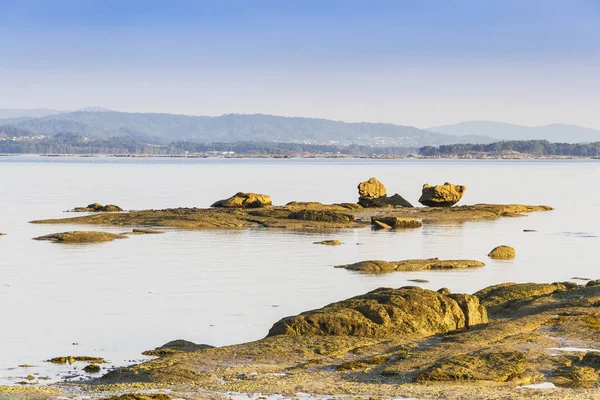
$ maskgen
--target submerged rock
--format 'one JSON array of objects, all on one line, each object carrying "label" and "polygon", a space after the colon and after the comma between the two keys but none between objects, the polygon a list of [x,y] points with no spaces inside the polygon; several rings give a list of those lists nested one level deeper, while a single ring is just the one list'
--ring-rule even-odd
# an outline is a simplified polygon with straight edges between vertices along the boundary
[{"label": "submerged rock", "polygon": [[503,245],[500,246],[498,246],[491,251],[488,255],[490,258],[503,260],[514,259],[516,255],[514,247]]},{"label": "submerged rock", "polygon": [[137,235],[156,234],[162,234],[165,232],[158,230],[145,228],[143,229],[135,228],[137,229],[134,229],[130,232],[125,232],[121,234],[124,235]]},{"label": "submerged rock", "polygon": [[72,364],[75,362],[88,362],[98,364],[107,363],[104,359],[99,357],[85,356],[63,356],[59,357],[56,357],[45,361],[56,364]]},{"label": "submerged rock", "polygon": [[463,354],[440,360],[417,377],[416,381],[484,381],[505,382],[522,378],[528,366],[527,360],[522,352],[518,351],[508,351],[504,352],[493,352],[474,354]]},{"label": "submerged rock", "polygon": [[115,234],[105,232],[89,231],[71,231],[69,232],[55,233],[34,238],[34,240],[43,240],[64,243],[91,243],[106,242],[118,239],[128,238],[125,235]]},{"label": "submerged rock", "polygon": [[220,200],[212,204],[211,207],[222,208],[260,208],[273,205],[270,196],[262,194],[248,193],[239,192],[234,195],[228,199]]},{"label": "submerged rock", "polygon": [[[417,287],[405,287],[400,289],[380,288],[363,295],[328,305],[322,308],[283,319],[273,325],[267,336],[288,335],[333,335],[358,336],[376,338],[395,336],[416,337],[454,330],[466,327],[466,317],[459,304],[454,299],[439,293]],[[471,320],[487,320],[487,315],[471,316]],[[478,303],[478,299],[472,296],[474,303]]]},{"label": "submerged rock", "polygon": [[112,204],[103,205],[98,203],[92,203],[85,207],[77,207],[72,211],[75,212],[119,212],[124,210],[120,207]]},{"label": "submerged rock", "polygon": [[422,227],[422,223],[420,221],[408,218],[392,217],[371,217],[371,223],[375,228],[382,229],[398,229],[417,228]]},{"label": "submerged rock", "polygon": [[330,246],[341,245],[344,243],[338,240],[324,240],[322,241],[313,242],[313,244],[330,245]]},{"label": "submerged rock", "polygon": [[466,190],[466,186],[456,185],[447,182],[442,185],[430,186],[429,184],[425,184],[422,189],[422,194],[418,201],[422,204],[429,207],[450,207],[459,202]]},{"label": "submerged rock", "polygon": [[486,264],[476,260],[441,260],[436,257],[431,259],[415,259],[396,261],[371,260],[350,264],[335,266],[335,268],[341,268],[358,271],[367,272],[377,272],[406,271],[430,270],[459,269],[481,267]]}]

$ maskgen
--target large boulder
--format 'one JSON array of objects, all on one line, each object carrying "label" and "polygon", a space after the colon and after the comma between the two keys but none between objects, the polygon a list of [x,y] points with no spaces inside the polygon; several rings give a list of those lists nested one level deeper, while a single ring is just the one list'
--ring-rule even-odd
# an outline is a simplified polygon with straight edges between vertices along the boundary
[{"label": "large boulder", "polygon": [[371,177],[370,179],[364,182],[359,183],[358,188],[359,194],[359,198],[373,199],[386,196],[387,194],[385,186],[374,177]]},{"label": "large boulder", "polygon": [[457,203],[462,197],[467,187],[460,185],[455,185],[447,182],[442,185],[430,186],[429,184],[425,184],[422,189],[422,194],[418,201],[422,204],[429,207],[450,207]]},{"label": "large boulder", "polygon": [[499,246],[498,246],[491,251],[488,255],[490,258],[497,259],[505,260],[514,259],[516,255],[514,247],[503,245]]},{"label": "large boulder", "polygon": [[228,199],[220,200],[212,204],[211,207],[228,208],[259,208],[273,205],[270,196],[262,194],[248,193],[239,192],[234,195]]},{"label": "large boulder", "polygon": [[[320,309],[310,311],[294,316],[284,318],[273,325],[267,336],[288,335],[356,336],[377,338],[394,337],[421,337],[454,330],[466,327],[466,316],[460,304],[452,298],[437,292],[417,287],[405,287],[398,289],[380,288],[363,295],[328,305]],[[470,315],[469,319],[472,325],[478,321],[487,322],[487,314]],[[477,313],[479,301],[475,296],[464,295],[472,298],[469,312]]]}]

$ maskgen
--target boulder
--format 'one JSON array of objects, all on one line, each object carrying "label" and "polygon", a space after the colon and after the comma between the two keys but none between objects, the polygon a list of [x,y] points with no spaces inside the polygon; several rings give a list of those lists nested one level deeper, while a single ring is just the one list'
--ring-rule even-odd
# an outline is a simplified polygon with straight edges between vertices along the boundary
[{"label": "boulder", "polygon": [[[294,316],[284,318],[273,325],[267,336],[289,335],[354,336],[374,338],[399,337],[422,337],[466,327],[466,317],[460,305],[451,297],[429,290],[416,287],[404,287],[399,289],[380,288],[363,295],[328,305],[320,309],[310,311]],[[469,317],[474,321],[487,321],[487,315],[478,316],[473,315]],[[473,298],[473,304],[477,303],[479,299]]]},{"label": "boulder", "polygon": [[174,340],[152,350],[143,351],[142,355],[152,356],[156,356],[160,357],[176,353],[186,352],[190,352],[212,348],[214,348],[214,346],[203,344],[197,344],[186,340],[178,339],[179,340]]},{"label": "boulder", "polygon": [[[487,309],[481,305],[478,297],[468,294],[452,294],[448,293],[446,295],[456,301],[465,316],[465,326],[468,328],[472,326],[488,322]],[[443,292],[438,291],[438,292],[443,294]]]},{"label": "boulder", "polygon": [[490,258],[503,260],[514,259],[516,255],[515,250],[514,248],[509,246],[503,245],[499,246],[498,246],[491,251],[488,255]]},{"label": "boulder", "polygon": [[318,244],[334,246],[337,245],[341,245],[344,243],[338,240],[324,240],[322,241],[313,242],[313,244]]},{"label": "boulder", "polygon": [[386,196],[387,194],[385,186],[375,178],[371,177],[370,179],[364,182],[359,183],[358,188],[359,194],[359,198],[373,199]]},{"label": "boulder", "polygon": [[376,228],[380,228],[387,229],[391,228],[395,229],[418,228],[422,226],[421,222],[417,220],[407,218],[391,217],[372,217],[371,224]]},{"label": "boulder", "polygon": [[527,299],[555,293],[556,292],[566,291],[568,289],[561,283],[554,283],[550,284],[544,283],[523,283],[519,284],[512,282],[490,286],[474,293],[485,307],[493,307],[505,304],[512,301]]},{"label": "boulder", "polygon": [[359,205],[363,207],[408,207],[412,209],[413,205],[397,193],[390,197],[384,196],[380,197],[371,199],[367,198],[359,198]]},{"label": "boulder", "polygon": [[466,186],[456,185],[447,182],[442,185],[430,186],[429,184],[425,184],[422,189],[422,194],[418,201],[422,204],[429,207],[450,207],[457,203],[462,197],[466,190]]},{"label": "boulder", "polygon": [[248,193],[239,192],[234,195],[228,199],[220,200],[212,204],[211,207],[224,208],[260,208],[273,205],[270,196],[262,194]]}]

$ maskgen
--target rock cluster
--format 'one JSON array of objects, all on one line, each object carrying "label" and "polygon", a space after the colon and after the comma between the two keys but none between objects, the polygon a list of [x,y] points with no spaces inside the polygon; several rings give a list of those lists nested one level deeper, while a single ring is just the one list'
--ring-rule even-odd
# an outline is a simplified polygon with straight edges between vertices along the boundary
[{"label": "rock cluster", "polygon": [[124,210],[120,207],[112,204],[103,205],[98,203],[92,203],[85,207],[77,207],[72,211],[77,212],[119,212]]},{"label": "rock cluster", "polygon": [[355,336],[377,338],[396,336],[408,337],[423,336],[455,330],[467,326],[467,320],[474,321],[487,322],[487,313],[484,307],[480,306],[478,297],[464,294],[466,302],[461,299],[460,303],[451,297],[437,292],[417,287],[404,287],[399,289],[380,288],[366,294],[328,305],[322,308],[282,319],[273,325],[267,336],[288,335],[312,335]]},{"label": "rock cluster", "polygon": [[270,196],[262,194],[248,193],[239,192],[234,195],[228,199],[220,200],[212,204],[211,207],[224,208],[260,208],[272,205],[272,201]]},{"label": "rock cluster", "polygon": [[461,185],[455,185],[447,182],[442,185],[430,186],[429,184],[425,184],[422,189],[422,194],[418,201],[422,204],[429,207],[450,207],[459,202],[467,188]]},{"label": "rock cluster", "polygon": [[414,207],[410,203],[397,193],[387,198],[387,192],[385,186],[375,178],[371,177],[369,180],[359,183],[358,187],[359,197],[358,205],[359,204],[364,207],[382,207],[391,206]]}]

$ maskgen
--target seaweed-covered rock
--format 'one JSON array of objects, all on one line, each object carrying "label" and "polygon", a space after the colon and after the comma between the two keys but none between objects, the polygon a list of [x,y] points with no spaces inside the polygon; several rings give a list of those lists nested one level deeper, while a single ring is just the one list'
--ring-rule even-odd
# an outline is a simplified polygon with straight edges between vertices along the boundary
[{"label": "seaweed-covered rock", "polygon": [[313,242],[313,244],[317,244],[333,246],[341,245],[344,243],[338,240],[324,240],[322,241]]},{"label": "seaweed-covered rock", "polygon": [[473,294],[481,300],[482,304],[487,307],[494,307],[511,301],[531,298],[554,293],[558,291],[565,291],[566,287],[561,283],[554,283],[550,284],[544,283],[525,283],[519,284],[512,282],[490,286]]},{"label": "seaweed-covered rock", "polygon": [[228,199],[220,200],[212,204],[211,207],[222,208],[260,208],[273,205],[270,196],[262,194],[248,193],[239,192],[234,195]]},{"label": "seaweed-covered rock", "polygon": [[491,258],[496,259],[507,260],[515,258],[516,255],[514,247],[503,245],[494,248],[488,255]]},{"label": "seaweed-covered rock", "polygon": [[422,194],[418,201],[422,204],[429,207],[450,207],[459,202],[466,190],[466,187],[461,185],[455,185],[447,182],[442,185],[430,186],[429,184],[425,184],[422,189]]},{"label": "seaweed-covered rock", "polygon": [[[488,322],[487,309],[481,305],[478,297],[468,294],[459,294],[461,293],[453,294],[447,293],[446,295],[456,301],[459,306],[462,310],[465,316],[465,326],[468,328],[472,326]],[[441,289],[438,293],[445,294]]]},{"label": "seaweed-covered rock", "polygon": [[422,224],[420,221],[408,218],[392,217],[372,217],[371,222],[372,225],[377,228],[383,228],[388,229],[384,227],[387,226],[393,229],[397,229],[418,228],[422,226]]},{"label": "seaweed-covered rock", "polygon": [[369,260],[356,263],[336,266],[336,268],[341,268],[358,271],[369,272],[411,271],[424,270],[432,270],[455,269],[472,268],[485,266],[485,264],[476,260],[441,260],[437,258],[429,259],[415,259],[396,261]]},{"label": "seaweed-covered rock", "polygon": [[84,371],[91,374],[98,373],[99,373],[101,369],[99,365],[92,363],[83,368]]},{"label": "seaweed-covered rock", "polygon": [[474,354],[462,354],[443,359],[438,362],[419,375],[416,380],[421,381],[487,381],[504,382],[513,380],[522,377],[528,366],[526,359],[523,353],[519,351],[506,351],[504,352],[493,352]]},{"label": "seaweed-covered rock", "polygon": [[354,217],[350,215],[331,211],[305,210],[300,210],[302,211],[293,212],[289,214],[288,218],[291,219],[301,220],[322,222],[341,223],[345,223],[354,221]]},{"label": "seaweed-covered rock", "polygon": [[[415,337],[430,335],[466,327],[465,313],[454,299],[436,292],[416,287],[404,287],[399,289],[380,288],[366,294],[328,305],[320,309],[285,318],[274,324],[267,336],[294,335],[357,336],[378,338],[394,336]],[[482,315],[479,319],[487,321],[487,317]]]},{"label": "seaweed-covered rock", "polygon": [[103,205],[98,203],[94,203],[90,204],[85,207],[77,207],[72,211],[77,212],[119,212],[124,210],[120,207],[112,204]]},{"label": "seaweed-covered rock", "polygon": [[586,366],[581,367],[579,366],[572,366],[564,376],[576,382],[593,382],[597,381],[599,377],[597,372],[594,368]]},{"label": "seaweed-covered rock", "polygon": [[106,242],[118,239],[128,238],[126,235],[114,234],[106,232],[88,231],[71,231],[69,232],[55,233],[34,238],[34,240],[47,241],[52,241],[62,243],[91,243]]},{"label": "seaweed-covered rock", "polygon": [[157,356],[161,357],[167,355],[184,352],[190,352],[212,348],[214,348],[214,346],[203,344],[197,344],[186,340],[178,339],[179,340],[174,340],[152,350],[143,351],[142,355],[153,356]]}]

